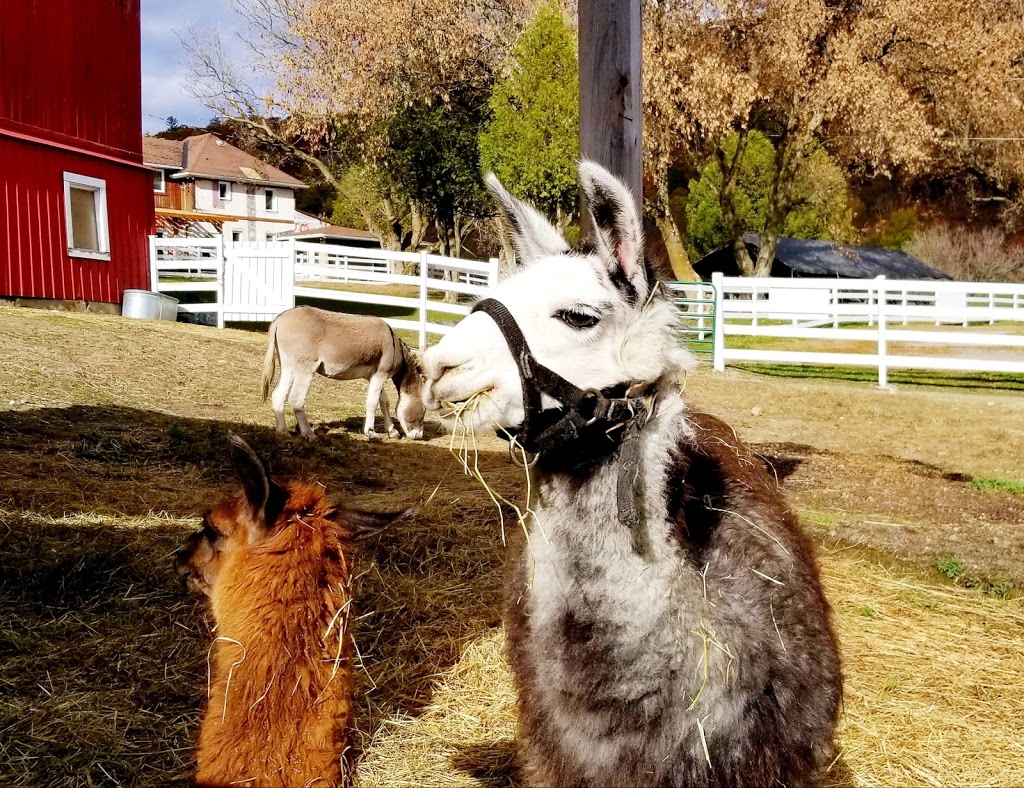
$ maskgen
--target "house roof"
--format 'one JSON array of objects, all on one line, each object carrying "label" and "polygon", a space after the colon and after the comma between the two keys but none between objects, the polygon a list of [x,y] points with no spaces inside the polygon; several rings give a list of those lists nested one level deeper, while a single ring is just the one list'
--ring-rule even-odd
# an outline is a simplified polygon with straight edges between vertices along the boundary
[{"label": "house roof", "polygon": [[183,168],[183,152],[184,148],[183,141],[169,140],[153,137],[143,136],[143,160],[146,165],[179,169]]},{"label": "house roof", "polygon": [[372,242],[377,242],[377,237],[368,231],[355,228],[342,227],[328,224],[321,226],[302,229],[280,234],[278,238],[291,238],[311,240],[315,239]]},{"label": "house roof", "polygon": [[[903,252],[868,246],[850,246],[823,241],[789,238],[780,238],[771,272],[772,276],[833,277],[848,278],[873,278],[880,275],[898,279],[950,279],[948,275]],[[708,279],[712,272],[720,271],[728,275],[739,274],[731,246],[726,246],[709,253],[694,264],[695,273]],[[761,246],[758,235],[745,235],[744,239],[752,256],[756,257]]]},{"label": "house roof", "polygon": [[202,177],[242,183],[305,189],[306,184],[290,175],[231,145],[210,132],[188,138],[182,141],[176,141],[147,137],[143,138],[143,162],[155,167],[174,167],[182,170],[170,176],[177,180]]}]

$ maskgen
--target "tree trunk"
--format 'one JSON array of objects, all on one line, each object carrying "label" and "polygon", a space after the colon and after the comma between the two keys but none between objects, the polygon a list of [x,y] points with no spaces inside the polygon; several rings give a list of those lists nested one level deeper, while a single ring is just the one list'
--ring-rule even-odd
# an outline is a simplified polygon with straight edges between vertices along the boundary
[{"label": "tree trunk", "polygon": [[681,235],[675,222],[670,215],[665,214],[658,217],[655,221],[661,233],[674,277],[679,281],[690,282],[695,282],[700,280],[691,265],[687,251]]},{"label": "tree trunk", "polygon": [[[435,218],[435,225],[438,236],[441,254],[446,257],[452,257],[451,228],[449,222],[445,221],[440,218]],[[443,298],[445,303],[456,303],[458,295],[457,293],[445,290]],[[445,281],[452,282],[458,281],[456,272],[450,270],[446,270],[443,277]]]},{"label": "tree trunk", "polygon": [[769,195],[768,213],[760,236],[761,242],[754,274],[760,277],[770,276],[779,242],[785,227],[785,223],[792,206],[792,191],[797,172],[803,159],[806,146],[802,139],[794,140],[790,133],[784,133],[778,143],[775,159],[775,172]]},{"label": "tree trunk", "polygon": [[739,129],[738,133],[736,153],[731,162],[727,162],[725,153],[720,146],[716,152],[723,180],[720,196],[720,203],[723,219],[740,273],[744,276],[753,276],[755,272],[755,264],[750,255],[743,237],[743,229],[739,224],[736,213],[735,200],[739,174],[750,131],[744,126]]},{"label": "tree trunk", "polygon": [[668,164],[660,161],[656,166],[656,192],[653,209],[654,220],[661,234],[675,280],[690,282],[700,280],[693,269],[681,234],[671,213],[668,185]]}]

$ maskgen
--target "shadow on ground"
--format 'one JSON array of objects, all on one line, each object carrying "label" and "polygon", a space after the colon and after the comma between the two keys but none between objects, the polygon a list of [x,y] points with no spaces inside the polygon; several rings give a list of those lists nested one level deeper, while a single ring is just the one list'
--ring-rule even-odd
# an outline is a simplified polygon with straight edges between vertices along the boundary
[{"label": "shadow on ground", "polygon": [[[335,432],[310,442],[245,424],[196,420],[125,408],[77,407],[0,414],[0,742],[0,784],[26,786],[100,784],[187,785],[192,739],[205,692],[210,632],[202,604],[185,594],[171,568],[173,553],[197,524],[194,517],[235,487],[225,444],[229,430],[243,435],[269,461],[274,476],[314,478],[326,484],[329,494],[370,510],[419,505],[419,516],[364,544],[358,559],[361,572],[356,639],[363,660],[357,722],[368,741],[383,716],[417,713],[430,698],[435,677],[452,667],[466,642],[500,623],[500,575],[503,553],[493,505],[472,481],[461,476],[446,448],[411,442],[372,443]],[[501,454],[481,455],[482,468],[492,482],[514,491],[519,482]]]}]

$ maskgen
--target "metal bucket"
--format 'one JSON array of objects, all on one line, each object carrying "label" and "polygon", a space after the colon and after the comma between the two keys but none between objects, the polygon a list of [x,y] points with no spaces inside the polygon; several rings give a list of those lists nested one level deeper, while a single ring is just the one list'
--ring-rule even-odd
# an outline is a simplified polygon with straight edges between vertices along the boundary
[{"label": "metal bucket", "polygon": [[173,321],[177,320],[177,299],[157,292],[135,289],[126,289],[123,296],[122,317]]}]

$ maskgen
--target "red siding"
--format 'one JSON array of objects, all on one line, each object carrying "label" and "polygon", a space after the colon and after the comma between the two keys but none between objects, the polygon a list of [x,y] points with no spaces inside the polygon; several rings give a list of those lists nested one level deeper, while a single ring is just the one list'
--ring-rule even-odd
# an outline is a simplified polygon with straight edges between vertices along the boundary
[{"label": "red siding", "polygon": [[[0,295],[108,302],[121,302],[124,288],[149,288],[147,235],[153,228],[152,172],[142,168],[0,136]],[[106,180],[110,252],[110,262],[68,257],[63,184],[64,171]]]},{"label": "red siding", "polygon": [[0,124],[27,133],[61,141],[79,140],[83,147],[90,147],[134,161],[141,161],[141,40],[139,0],[0,0]]}]

